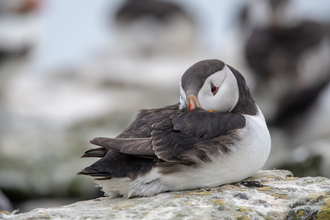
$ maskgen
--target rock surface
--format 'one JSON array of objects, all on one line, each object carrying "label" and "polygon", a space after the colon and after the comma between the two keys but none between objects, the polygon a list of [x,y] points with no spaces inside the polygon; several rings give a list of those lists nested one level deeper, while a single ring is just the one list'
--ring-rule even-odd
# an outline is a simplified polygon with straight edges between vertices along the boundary
[{"label": "rock surface", "polygon": [[294,177],[290,171],[282,170],[268,170],[266,171],[260,171],[251,177],[239,183],[225,185],[215,188],[206,188],[195,190],[164,193],[151,197],[145,197],[128,199],[104,197],[92,200],[79,202],[65,206],[45,209],[39,208],[27,213],[9,215],[4,213],[0,214],[0,218],[8,219],[103,219],[229,219],[291,219],[330,219],[330,179],[323,177],[306,177],[302,178]]}]

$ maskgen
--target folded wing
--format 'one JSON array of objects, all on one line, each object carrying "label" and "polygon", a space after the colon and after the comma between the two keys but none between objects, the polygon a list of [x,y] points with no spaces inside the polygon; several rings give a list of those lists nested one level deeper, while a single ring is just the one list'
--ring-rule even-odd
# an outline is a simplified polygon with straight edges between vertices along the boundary
[{"label": "folded wing", "polygon": [[[195,110],[191,112],[182,112],[172,109],[167,109],[165,113],[161,111],[145,110],[123,133],[116,138],[109,138],[101,137],[93,139],[90,143],[101,147],[86,151],[83,157],[101,157],[101,159],[92,165],[84,169],[80,174],[96,176],[102,176],[107,178],[128,176],[134,178],[142,172],[149,172],[154,165],[160,166],[164,166],[176,164],[189,165],[203,163],[211,160],[213,155],[228,153],[235,137],[235,131],[245,126],[245,116],[233,113],[211,113],[201,109]],[[148,125],[143,123],[144,120],[149,120]],[[142,128],[137,127],[142,123]],[[155,123],[150,124],[150,120]],[[142,134],[147,132],[148,134]]]}]

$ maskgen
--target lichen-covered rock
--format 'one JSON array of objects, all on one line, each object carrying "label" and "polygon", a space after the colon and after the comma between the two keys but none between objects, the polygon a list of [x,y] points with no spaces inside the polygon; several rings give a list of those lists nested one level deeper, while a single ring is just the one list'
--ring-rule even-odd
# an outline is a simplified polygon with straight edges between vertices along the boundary
[{"label": "lichen-covered rock", "polygon": [[283,170],[272,170],[268,171],[260,171],[251,177],[238,183],[225,185],[215,188],[206,188],[195,190],[164,193],[151,197],[133,198],[129,199],[104,197],[93,200],[79,202],[69,205],[60,207],[43,209],[36,209],[30,212],[16,215],[10,215],[2,214],[2,218],[19,219],[129,219],[232,219],[291,219],[330,219],[330,179],[322,177],[309,177],[301,178],[293,177],[291,172]]}]

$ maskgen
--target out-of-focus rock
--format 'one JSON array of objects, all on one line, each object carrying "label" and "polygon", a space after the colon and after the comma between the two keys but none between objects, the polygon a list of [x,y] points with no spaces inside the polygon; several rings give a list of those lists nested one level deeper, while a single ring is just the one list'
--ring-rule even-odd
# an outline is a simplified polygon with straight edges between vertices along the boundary
[{"label": "out-of-focus rock", "polygon": [[253,0],[247,3],[242,14],[242,29],[244,34],[247,38],[245,45],[244,52],[247,62],[252,70],[257,81],[258,92],[267,97],[272,103],[265,103],[265,117],[273,125],[289,130],[293,130],[300,126],[295,123],[294,119],[298,118],[302,121],[300,116],[308,110],[316,101],[321,93],[330,81],[330,65],[328,61],[330,58],[330,41],[326,24],[315,21],[305,19],[303,16],[298,14],[293,1],[277,1],[269,0],[265,1]]},{"label": "out-of-focus rock", "polygon": [[[299,5],[298,1],[282,0],[275,1],[271,0],[251,0],[246,2],[241,14],[241,26],[242,34],[245,38],[244,55],[256,81],[255,97],[265,116],[272,138],[272,152],[265,168],[283,168],[291,170],[296,175],[321,175],[328,176],[329,165],[325,162],[327,153],[324,147],[320,149],[318,145],[319,140],[329,146],[330,134],[329,124],[330,82],[330,47],[329,26],[325,21],[314,19],[306,14],[299,12]],[[323,151],[317,154],[316,151]]]},{"label": "out-of-focus rock", "polygon": [[13,208],[11,203],[7,197],[3,194],[1,190],[0,191],[0,211],[12,211]]},{"label": "out-of-focus rock", "polygon": [[293,172],[297,176],[304,176],[308,175],[315,176],[322,175],[320,176],[330,177],[330,165],[328,161],[330,160],[330,132],[329,125],[330,119],[328,115],[330,104],[330,86],[328,86],[322,93],[312,109],[309,113],[299,120],[301,121],[300,126],[295,129],[296,130],[291,132],[270,126],[270,131],[272,138],[272,151],[264,169],[280,168],[287,169]]},{"label": "out-of-focus rock", "polygon": [[330,139],[328,138],[326,139],[321,139],[309,142],[310,143],[306,142],[306,143],[290,151],[285,151],[288,158],[280,163],[272,165],[280,169],[287,169],[293,172],[297,176],[323,176],[330,177],[330,171],[329,169],[330,165]]},{"label": "out-of-focus rock", "polygon": [[215,188],[207,188],[195,190],[183,191],[164,193],[151,197],[134,198],[130,199],[104,197],[92,200],[79,202],[66,206],[45,209],[39,208],[27,213],[16,215],[8,215],[2,214],[2,217],[16,219],[42,219],[46,218],[67,219],[125,219],[129,218],[142,219],[256,219],[327,219],[330,215],[330,180],[323,177],[309,177],[301,178],[293,177],[291,172],[283,170],[274,170],[270,171],[260,171],[251,177],[241,182],[234,184],[225,185]]}]

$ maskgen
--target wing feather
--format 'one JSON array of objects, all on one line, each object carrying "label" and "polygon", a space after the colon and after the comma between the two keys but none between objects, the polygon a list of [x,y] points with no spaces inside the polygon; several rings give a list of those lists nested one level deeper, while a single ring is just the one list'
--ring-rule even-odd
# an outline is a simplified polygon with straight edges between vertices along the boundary
[{"label": "wing feather", "polygon": [[152,147],[150,138],[114,138],[98,137],[90,141],[90,143],[109,149],[118,151],[122,153],[151,159],[155,157],[155,153]]}]

